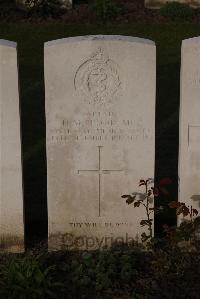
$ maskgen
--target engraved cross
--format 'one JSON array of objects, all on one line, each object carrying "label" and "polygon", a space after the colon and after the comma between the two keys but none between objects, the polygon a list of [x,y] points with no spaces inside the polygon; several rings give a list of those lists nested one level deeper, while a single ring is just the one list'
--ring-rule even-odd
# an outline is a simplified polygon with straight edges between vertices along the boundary
[{"label": "engraved cross", "polygon": [[102,190],[102,175],[111,173],[112,172],[122,172],[125,170],[102,169],[102,150],[103,146],[98,146],[98,169],[94,169],[78,170],[78,174],[82,173],[83,172],[93,172],[98,174],[98,215],[100,218],[101,214],[101,208]]}]

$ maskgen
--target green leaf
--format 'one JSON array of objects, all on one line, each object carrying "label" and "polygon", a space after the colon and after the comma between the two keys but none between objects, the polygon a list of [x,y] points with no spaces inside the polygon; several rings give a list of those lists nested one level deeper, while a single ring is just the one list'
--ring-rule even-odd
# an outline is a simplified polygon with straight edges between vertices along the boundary
[{"label": "green leaf", "polygon": [[41,284],[42,281],[44,281],[45,277],[43,273],[42,273],[39,269],[35,275],[35,281],[39,284]]}]

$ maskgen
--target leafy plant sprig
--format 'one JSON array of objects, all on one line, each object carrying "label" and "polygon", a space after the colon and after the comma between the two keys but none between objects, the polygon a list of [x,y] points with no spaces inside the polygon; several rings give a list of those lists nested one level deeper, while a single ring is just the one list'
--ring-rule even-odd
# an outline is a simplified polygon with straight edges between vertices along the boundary
[{"label": "leafy plant sprig", "polygon": [[176,214],[177,216],[182,214],[184,218],[185,217],[189,216],[189,217],[192,222],[194,216],[197,216],[198,215],[198,211],[194,208],[193,208],[192,204],[191,206],[186,206],[186,204],[182,202],[172,201],[168,204],[170,208],[176,209]]},{"label": "leafy plant sprig", "polygon": [[[199,213],[197,209],[193,208],[193,206],[192,205],[188,206],[184,203],[183,202],[171,201],[168,205],[171,209],[176,209],[176,214],[177,216],[181,215],[183,216],[183,220],[178,227],[170,227],[167,225],[163,225],[164,232],[165,232],[167,237],[171,244],[177,245],[179,242],[184,241],[188,241],[190,246],[193,242],[195,245],[196,237],[196,233],[200,228],[200,216],[198,216]],[[198,232],[197,235],[198,237]]]},{"label": "leafy plant sprig", "polygon": [[161,179],[158,184],[153,185],[154,182],[152,178],[148,178],[147,180],[141,179],[139,182],[139,186],[143,186],[144,188],[144,192],[133,192],[132,194],[124,195],[120,196],[126,200],[127,205],[133,204],[135,208],[141,206],[141,205],[145,208],[146,218],[141,220],[140,223],[141,227],[146,226],[148,227],[149,234],[146,234],[144,231],[141,235],[141,240],[142,242],[151,241],[153,237],[153,220],[151,217],[152,213],[157,213],[163,210],[162,206],[158,207],[154,207],[153,205],[154,201],[154,197],[156,197],[161,193],[168,193],[168,192],[165,187],[170,184],[171,184],[171,180],[168,178]]}]

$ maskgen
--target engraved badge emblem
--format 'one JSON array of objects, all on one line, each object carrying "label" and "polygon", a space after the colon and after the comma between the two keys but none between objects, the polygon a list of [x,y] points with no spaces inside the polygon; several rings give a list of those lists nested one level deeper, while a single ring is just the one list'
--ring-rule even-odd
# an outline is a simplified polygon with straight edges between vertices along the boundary
[{"label": "engraved badge emblem", "polygon": [[118,68],[117,64],[108,57],[104,55],[104,53],[100,47],[91,57],[91,58],[83,63],[78,69],[75,75],[74,82],[75,88],[80,94],[84,99],[88,100],[91,105],[91,103],[98,104],[103,104],[111,101],[112,99],[117,93],[120,88],[121,83],[119,77],[118,72]]}]

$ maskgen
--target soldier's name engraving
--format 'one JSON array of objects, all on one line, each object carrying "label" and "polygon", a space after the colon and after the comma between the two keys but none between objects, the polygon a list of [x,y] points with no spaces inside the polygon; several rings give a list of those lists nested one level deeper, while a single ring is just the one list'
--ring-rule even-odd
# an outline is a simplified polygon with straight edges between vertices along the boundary
[{"label": "soldier's name engraving", "polygon": [[127,141],[132,141],[152,139],[152,135],[150,130],[141,117],[137,117],[137,119],[118,118],[112,111],[103,113],[97,112],[87,113],[84,118],[70,119],[62,117],[57,120],[57,126],[51,130],[50,138],[48,140],[49,142],[54,143],[65,143],[71,141]]}]

